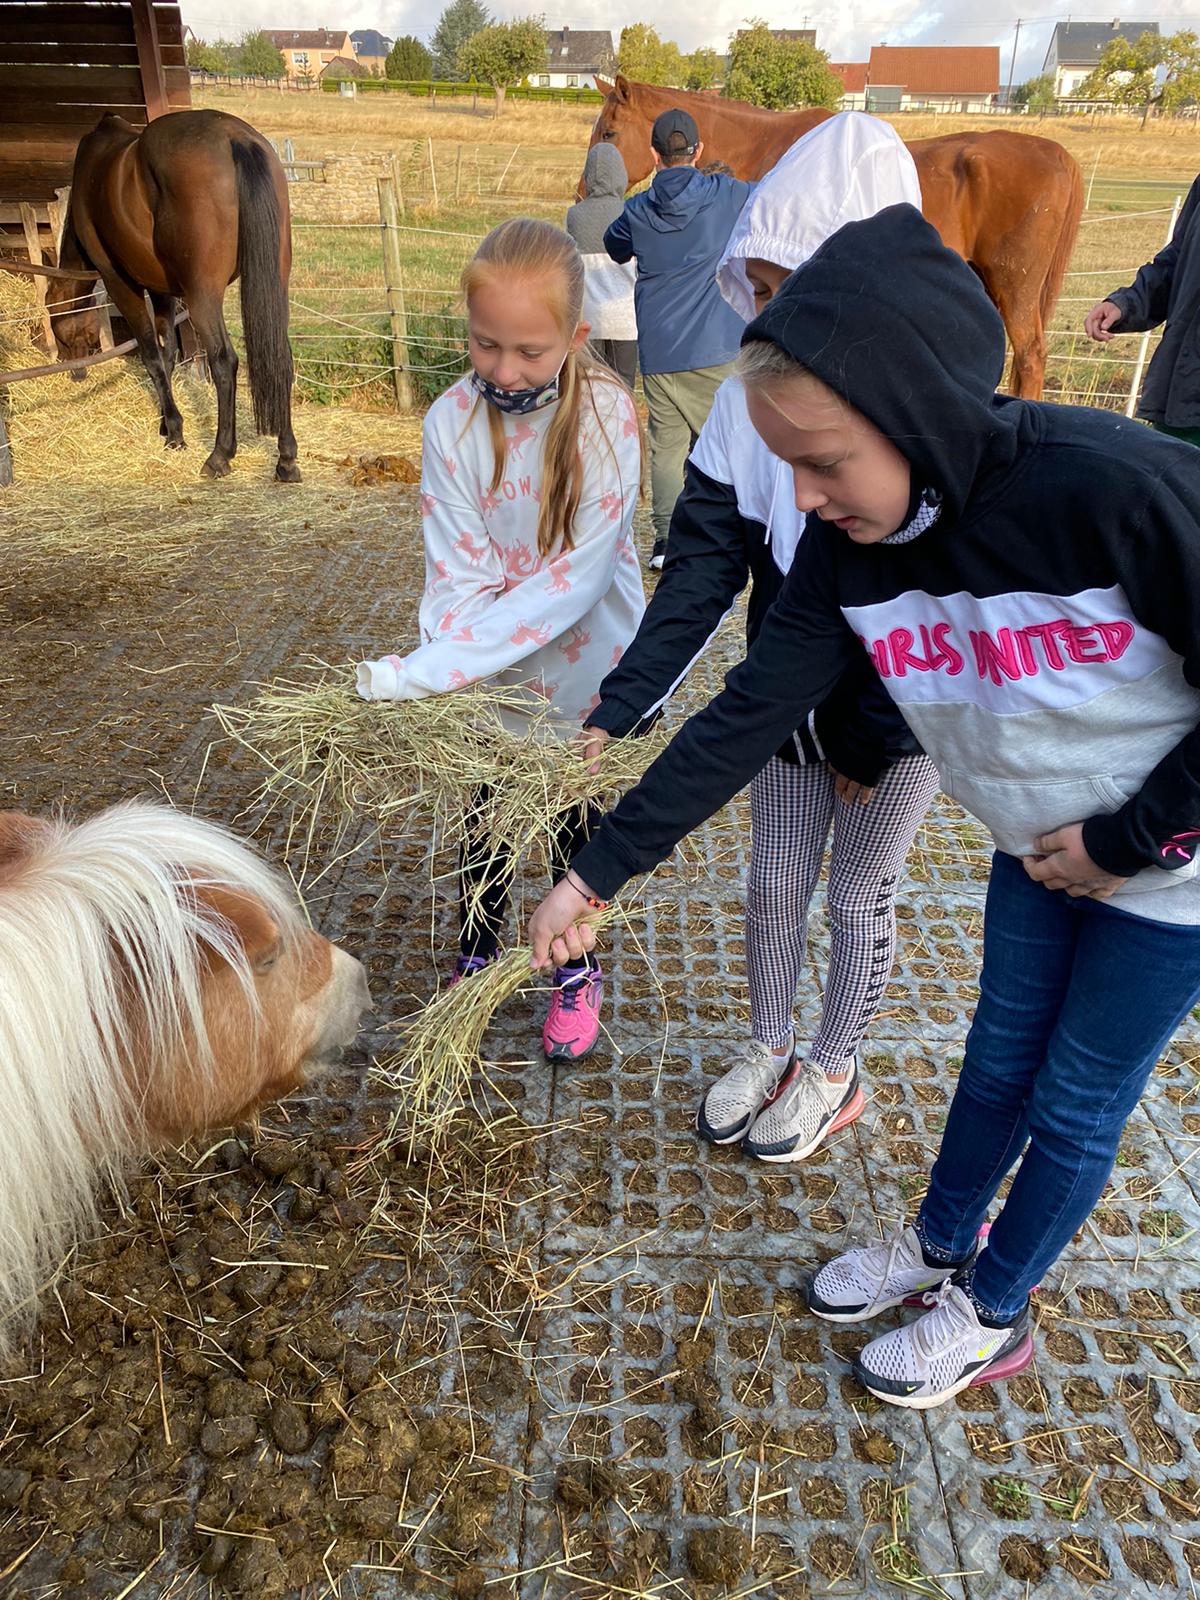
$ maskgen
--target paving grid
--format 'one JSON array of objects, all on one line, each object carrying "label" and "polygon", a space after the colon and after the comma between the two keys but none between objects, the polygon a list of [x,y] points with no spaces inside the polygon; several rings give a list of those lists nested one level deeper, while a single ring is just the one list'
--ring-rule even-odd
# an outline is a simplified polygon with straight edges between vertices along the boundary
[{"label": "paving grid", "polygon": [[[529,1058],[544,995],[515,1001],[495,1027],[489,1049],[501,1086],[531,1125],[552,1130],[538,1143],[538,1206],[518,1220],[532,1268],[559,1286],[543,1312],[513,1330],[518,1385],[477,1367],[465,1391],[462,1356],[478,1328],[438,1352],[412,1402],[419,1415],[462,1416],[467,1392],[510,1476],[491,1527],[488,1595],[723,1594],[689,1574],[690,1539],[734,1528],[754,1538],[744,1584],[767,1596],[893,1593],[887,1574],[935,1574],[942,1592],[966,1600],[1095,1592],[1189,1594],[1200,1568],[1200,1391],[1190,1339],[1200,1299],[1199,1025],[1188,1022],[1130,1123],[1105,1201],[1042,1292],[1037,1365],[1028,1375],[921,1416],[865,1401],[846,1370],[862,1333],[829,1328],[804,1315],[796,1292],[805,1270],[914,1206],[942,1129],[975,993],[987,841],[947,803],[940,803],[901,881],[899,962],[867,1047],[870,1107],[858,1124],[802,1168],[766,1168],[696,1143],[691,1112],[747,1017],[740,894],[745,798],[700,837],[695,861],[657,875],[639,953],[619,934],[611,955],[610,1037],[581,1072],[552,1076]],[[165,791],[284,850],[286,824],[245,811],[254,774],[241,758],[208,757],[207,703],[289,669],[306,652],[334,658],[385,639],[412,602],[380,590],[378,576],[402,533],[408,582],[418,534],[412,495],[363,490],[346,515],[356,532],[297,546],[289,569],[228,544],[152,585],[66,561],[0,584],[0,793],[29,808],[94,805],[137,791]],[[452,934],[444,862],[418,831],[385,849],[351,832],[335,864],[325,835],[310,860],[328,867],[309,899],[317,923],[366,958],[383,1012],[395,1017],[427,996]],[[293,1129],[355,1129],[381,1092],[348,1071],[290,1106]],[[615,1464],[614,1497],[592,1512],[553,1494],[563,1466],[595,1458]],[[407,1285],[380,1261],[364,1270],[362,1288],[381,1325],[399,1327]],[[98,1527],[93,1593],[114,1596],[136,1575]],[[416,1593],[411,1580],[364,1569],[341,1577],[337,1593],[392,1598]],[[813,1025],[828,938],[818,909],[800,1027]],[[209,1593],[208,1581],[162,1567],[140,1585],[142,1595]],[[34,1556],[22,1568],[23,1595],[57,1595],[60,1573]],[[0,1529],[0,1568],[39,1532],[36,1518]],[[196,1459],[182,1472],[183,1496],[195,1508],[203,1477]],[[330,1443],[320,1435],[301,1468],[319,1473]],[[697,699],[720,681],[715,659],[691,689]],[[373,1050],[390,1043],[382,1026],[367,1038]]]}]

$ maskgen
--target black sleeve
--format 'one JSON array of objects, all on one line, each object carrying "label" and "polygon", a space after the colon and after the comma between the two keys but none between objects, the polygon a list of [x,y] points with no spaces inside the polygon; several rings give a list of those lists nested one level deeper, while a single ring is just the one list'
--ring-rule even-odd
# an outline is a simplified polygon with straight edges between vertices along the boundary
[{"label": "black sleeve", "polygon": [[611,899],[629,878],[660,863],[686,834],[713,814],[749,782],[811,710],[825,698],[861,646],[837,607],[831,535],[810,530],[801,542],[790,573],[747,658],[727,675],[725,690],[686,723],[636,787],[627,793],[572,863],[579,876],[602,898]]},{"label": "black sleeve", "polygon": [[632,234],[627,212],[623,210],[605,232],[603,242],[606,251],[610,257],[619,264],[627,263],[633,257]]},{"label": "black sleeve", "polygon": [[[1178,461],[1164,472],[1135,536],[1122,529],[1113,530],[1112,547],[1118,574],[1137,620],[1160,635],[1183,660],[1183,676],[1193,688],[1200,689],[1200,481],[1190,446],[1171,451]],[[1089,855],[1101,868],[1118,876],[1130,876],[1150,864],[1172,870],[1190,862],[1200,842],[1200,728],[1197,724],[1150,771],[1139,792],[1114,813],[1092,817],[1084,823],[1083,840]]]},{"label": "black sleeve", "polygon": [[904,758],[922,753],[921,747],[864,651],[860,651],[828,698],[816,711],[815,730],[826,759],[838,773],[873,788],[889,768]]},{"label": "black sleeve", "polygon": [[1141,332],[1155,327],[1166,319],[1182,240],[1192,225],[1200,226],[1197,215],[1200,210],[1200,178],[1194,182],[1179,216],[1170,241],[1152,260],[1140,269],[1133,284],[1106,297],[1121,310],[1121,317],[1114,332]]},{"label": "black sleeve", "polygon": [[625,736],[674,693],[748,581],[749,574],[743,521],[738,511],[735,488],[712,479],[689,462],[683,490],[671,519],[666,562],[659,583],[636,635],[616,668],[606,676],[600,687],[601,703],[586,721],[617,736]]}]

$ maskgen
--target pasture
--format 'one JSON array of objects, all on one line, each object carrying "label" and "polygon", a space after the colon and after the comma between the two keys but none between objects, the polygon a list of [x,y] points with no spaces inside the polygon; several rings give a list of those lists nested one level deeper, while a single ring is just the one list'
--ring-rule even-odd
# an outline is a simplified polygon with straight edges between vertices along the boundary
[{"label": "pasture", "polygon": [[[298,229],[293,297],[303,394],[295,417],[304,482],[272,484],[272,442],[244,439],[231,479],[209,484],[196,475],[215,422],[213,391],[187,372],[176,380],[192,448],[165,455],[149,391],[133,369],[17,386],[10,418],[19,481],[0,500],[0,805],[88,812],[129,794],[154,794],[236,827],[300,878],[313,924],[366,962],[378,1011],[355,1056],[329,1078],[244,1126],[146,1162],[47,1295],[39,1331],[0,1374],[0,1592],[14,1600],[413,1600],[795,1599],[903,1594],[971,1600],[1191,1593],[1200,1575],[1200,1386],[1194,1328],[1200,1304],[1200,1019],[1186,1023],[1130,1122],[1107,1194],[1038,1297],[1036,1366],[925,1415],[878,1406],[851,1382],[847,1359],[864,1337],[809,1318],[797,1288],[810,1266],[890,1227],[919,1200],[952,1093],[974,1000],[988,841],[944,800],[923,828],[900,883],[898,964],[866,1048],[867,1114],[806,1164],[771,1168],[696,1142],[693,1108],[747,1022],[741,911],[748,809],[743,796],[655,877],[647,918],[606,938],[611,1000],[603,1043],[583,1068],[551,1073],[536,1044],[548,996],[540,983],[507,1005],[488,1038],[494,1122],[463,1115],[439,1151],[388,1143],[392,1096],[366,1070],[433,991],[455,944],[451,868],[419,817],[377,839],[365,828],[303,842],[254,798],[262,772],[225,740],[209,710],[315,657],[333,662],[414,644],[422,567],[418,492],[375,458],[419,453],[419,421],[392,410],[378,223]],[[422,289],[429,387],[457,361],[453,279],[475,236],[517,208],[562,209],[579,166],[589,118],[556,108],[510,109],[498,122],[424,107],[262,95],[227,105],[309,156],[434,144],[439,206],[413,186],[404,243],[406,290]],[[1096,180],[1067,295],[1120,281],[1161,242],[1161,202],[1200,165],[1197,134],[1061,129]],[[445,196],[460,142],[503,150],[527,139],[536,180],[452,207]],[[681,696],[678,718],[712,694],[740,648],[736,614]],[[1127,387],[1071,357],[1066,332],[1056,361],[1061,391]],[[0,304],[0,353],[22,349],[33,312],[12,290]],[[800,1027],[813,1024],[829,938],[819,909]],[[521,887],[532,896],[544,880],[533,862]]]}]

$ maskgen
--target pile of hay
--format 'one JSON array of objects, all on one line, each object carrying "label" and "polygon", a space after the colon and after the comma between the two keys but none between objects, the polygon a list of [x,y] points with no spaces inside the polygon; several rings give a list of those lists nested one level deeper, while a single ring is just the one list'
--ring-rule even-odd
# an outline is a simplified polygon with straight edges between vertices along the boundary
[{"label": "pile of hay", "polygon": [[[169,486],[194,485],[216,435],[216,390],[187,365],[176,369],[173,388],[184,422],[185,450],[165,450],[160,436],[158,406],[150,381],[135,354],[86,369],[78,380],[68,373],[0,387],[18,486],[62,484],[125,485],[136,482]],[[294,421],[305,478],[346,483],[386,481],[380,475],[357,477],[362,459],[373,460],[400,450],[419,459],[421,419],[296,404]],[[33,280],[0,270],[0,371],[21,370],[59,360],[36,342],[42,323]],[[234,478],[252,477],[272,485],[277,441],[255,434],[244,360],[238,378],[238,453],[233,466]]]},{"label": "pile of hay", "polygon": [[288,802],[298,825],[311,840],[319,819],[339,818],[345,827],[369,819],[381,827],[419,811],[430,818],[441,841],[487,840],[499,858],[522,857],[532,849],[549,858],[556,824],[570,809],[590,804],[605,806],[639,778],[668,740],[661,725],[644,738],[610,741],[593,773],[561,735],[561,723],[545,701],[527,691],[481,683],[451,693],[395,703],[368,703],[356,696],[353,665],[336,668],[320,663],[300,682],[277,681],[247,706],[216,705],[213,709],[223,729],[268,768],[259,799]]}]

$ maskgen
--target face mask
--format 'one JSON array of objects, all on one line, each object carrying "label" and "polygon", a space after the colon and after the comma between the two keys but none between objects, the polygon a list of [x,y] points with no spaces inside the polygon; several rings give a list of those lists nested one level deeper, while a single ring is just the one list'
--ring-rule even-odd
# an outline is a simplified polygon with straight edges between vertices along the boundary
[{"label": "face mask", "polygon": [[471,382],[476,391],[501,412],[510,415],[526,415],[556,402],[559,397],[559,381],[566,359],[566,355],[554,376],[544,384],[534,388],[519,390],[508,390],[501,388],[474,371],[471,375]]}]

